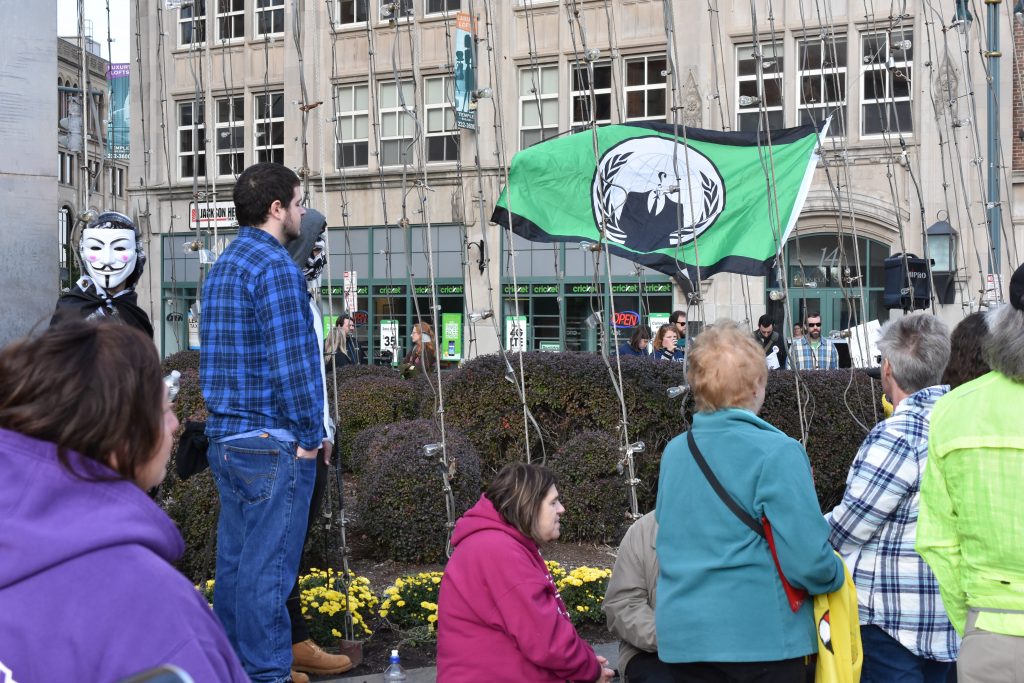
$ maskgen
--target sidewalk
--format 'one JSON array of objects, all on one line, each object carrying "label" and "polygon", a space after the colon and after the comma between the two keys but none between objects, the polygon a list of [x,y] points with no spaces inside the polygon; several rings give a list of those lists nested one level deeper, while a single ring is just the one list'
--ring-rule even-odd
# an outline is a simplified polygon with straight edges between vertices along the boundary
[{"label": "sidewalk", "polygon": [[[384,683],[383,673],[365,675],[331,678],[314,678],[315,683]],[[407,670],[408,683],[436,683],[436,666]],[[597,654],[606,657],[611,668],[617,667],[618,642],[607,643],[593,644],[594,649]]]}]

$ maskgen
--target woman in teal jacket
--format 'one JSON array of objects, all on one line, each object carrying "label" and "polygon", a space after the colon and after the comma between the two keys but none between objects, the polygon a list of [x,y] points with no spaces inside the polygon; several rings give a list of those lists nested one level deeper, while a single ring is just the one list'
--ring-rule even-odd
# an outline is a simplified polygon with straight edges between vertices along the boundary
[{"label": "woman in teal jacket", "polygon": [[[656,626],[660,660],[671,664],[676,681],[802,681],[807,656],[818,651],[811,599],[792,612],[766,541],[743,523],[717,495],[690,452],[685,433],[670,441],[663,455],[656,512],[659,528],[656,545],[660,569],[657,587]],[[820,512],[806,454],[801,444],[756,416],[764,401],[767,373],[762,351],[746,331],[729,322],[715,324],[696,338],[689,352],[689,380],[697,408],[692,427],[693,439],[727,494],[753,519],[769,518],[780,563],[789,582],[813,595],[832,592],[844,583],[843,565],[828,543],[829,529]]]}]

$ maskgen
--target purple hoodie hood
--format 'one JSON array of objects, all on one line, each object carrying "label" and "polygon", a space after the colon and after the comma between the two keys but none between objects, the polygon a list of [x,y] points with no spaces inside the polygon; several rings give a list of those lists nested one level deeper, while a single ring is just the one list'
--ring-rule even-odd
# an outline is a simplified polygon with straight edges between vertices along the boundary
[{"label": "purple hoodie hood", "polygon": [[[164,512],[134,483],[120,479],[113,481],[85,481],[68,473],[57,459],[56,445],[0,429],[0,546],[0,589],[97,550],[123,545],[144,546],[168,562],[174,562],[183,554],[184,546],[180,533]],[[77,470],[95,478],[117,476],[115,471],[73,452],[68,452],[68,460]]]}]

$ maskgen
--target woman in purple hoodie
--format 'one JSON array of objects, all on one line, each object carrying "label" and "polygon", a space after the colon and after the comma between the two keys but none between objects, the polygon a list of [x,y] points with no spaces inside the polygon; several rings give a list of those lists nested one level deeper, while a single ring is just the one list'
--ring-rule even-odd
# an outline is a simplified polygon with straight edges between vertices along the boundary
[{"label": "woman in purple hoodie", "polygon": [[552,473],[542,466],[519,463],[504,466],[475,505],[456,523],[452,541],[455,548],[445,570],[438,597],[438,680],[448,683],[489,682],[563,683],[567,680],[609,682],[615,672],[605,667],[606,659],[596,655],[588,643],[578,636],[538,547],[559,537],[559,519],[563,511]]},{"label": "woman in purple hoodie", "polygon": [[170,565],[184,552],[183,539],[172,521],[145,493],[164,479],[177,421],[163,381],[159,360],[151,339],[134,328],[110,322],[68,321],[32,339],[22,340],[0,350],[0,560],[0,672],[17,681],[117,681],[160,665],[175,665],[197,681],[240,682],[249,681],[212,610],[191,583]]}]

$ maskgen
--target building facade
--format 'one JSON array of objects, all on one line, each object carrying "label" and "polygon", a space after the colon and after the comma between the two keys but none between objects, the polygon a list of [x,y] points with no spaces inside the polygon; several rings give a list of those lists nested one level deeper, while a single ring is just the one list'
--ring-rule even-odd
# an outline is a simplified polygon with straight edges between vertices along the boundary
[{"label": "building facade", "polygon": [[[60,291],[66,291],[80,276],[72,234],[78,215],[90,207],[98,211],[113,210],[128,214],[127,176],[129,163],[127,158],[109,158],[107,118],[110,112],[109,101],[108,62],[90,50],[86,49],[84,68],[81,48],[69,39],[57,38],[57,86],[58,92],[57,179],[58,183],[57,230],[59,257]],[[89,130],[87,140],[82,136],[83,117]],[[91,95],[87,100],[82,97],[86,89]]]},{"label": "building facade", "polygon": [[[408,346],[409,327],[418,319],[438,321],[439,353],[453,359],[509,348],[595,351],[602,336],[639,324],[659,324],[674,309],[687,308],[694,327],[726,316],[753,325],[766,310],[780,322],[819,310],[829,331],[890,315],[883,302],[885,259],[901,252],[932,258],[937,312],[952,323],[998,296],[999,280],[985,293],[990,274],[1011,272],[1019,261],[1020,204],[1008,202],[1021,185],[1011,168],[1014,75],[1008,63],[993,86],[1002,97],[997,170],[1001,179],[999,267],[989,264],[993,243],[986,221],[986,77],[984,20],[955,21],[952,0],[941,19],[908,2],[898,17],[852,0],[712,0],[701,5],[657,0],[337,0],[326,4],[294,0],[183,0],[178,8],[144,2],[131,62],[143,64],[133,95],[132,149],[130,196],[145,198],[154,259],[146,280],[164,354],[185,348],[203,271],[235,233],[230,194],[237,173],[255,161],[279,161],[301,174],[310,205],[328,216],[331,259],[322,290],[328,313],[355,310],[362,343],[370,354]],[[782,254],[785,267],[768,277],[715,275],[690,293],[666,276],[616,257],[607,259],[575,244],[530,243],[488,222],[512,156],[527,145],[597,124],[655,120],[708,129],[753,131],[821,121],[832,117],[805,206]],[[1000,19],[1004,37],[1020,30],[1008,11]]]}]

